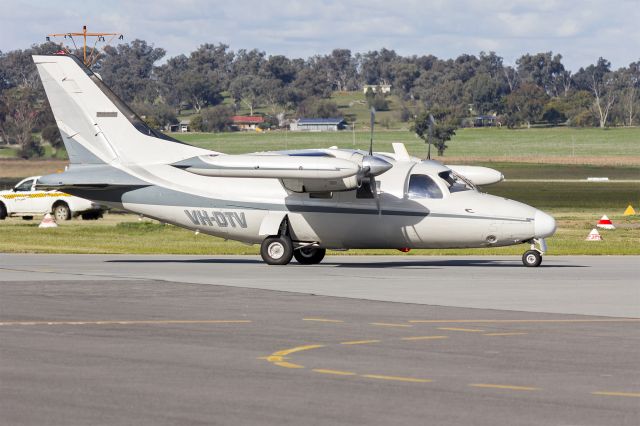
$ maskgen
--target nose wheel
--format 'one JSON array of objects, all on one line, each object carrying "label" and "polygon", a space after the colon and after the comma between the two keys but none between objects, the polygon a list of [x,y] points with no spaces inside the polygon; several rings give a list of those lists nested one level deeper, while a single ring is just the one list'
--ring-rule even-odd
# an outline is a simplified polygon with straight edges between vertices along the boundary
[{"label": "nose wheel", "polygon": [[546,251],[546,243],[543,238],[537,239],[538,238],[531,240],[531,249],[525,252],[522,257],[522,261],[525,267],[537,267],[541,264],[543,255]]}]

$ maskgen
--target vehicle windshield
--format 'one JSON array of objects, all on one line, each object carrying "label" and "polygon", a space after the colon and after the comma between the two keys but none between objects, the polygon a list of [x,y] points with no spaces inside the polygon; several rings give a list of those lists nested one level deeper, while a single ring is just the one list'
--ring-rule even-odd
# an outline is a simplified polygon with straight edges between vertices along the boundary
[{"label": "vehicle windshield", "polygon": [[31,179],[21,183],[14,188],[14,191],[19,192],[21,192],[30,191],[34,180],[32,179]]},{"label": "vehicle windshield", "polygon": [[423,198],[440,199],[444,197],[439,186],[434,181],[432,178],[426,175],[418,174],[410,175],[408,190],[408,196],[411,198]]},{"label": "vehicle windshield", "polygon": [[477,191],[477,187],[470,181],[462,176],[457,174],[451,170],[439,173],[439,177],[441,177],[446,183],[448,188],[451,193],[473,190],[473,191]]}]

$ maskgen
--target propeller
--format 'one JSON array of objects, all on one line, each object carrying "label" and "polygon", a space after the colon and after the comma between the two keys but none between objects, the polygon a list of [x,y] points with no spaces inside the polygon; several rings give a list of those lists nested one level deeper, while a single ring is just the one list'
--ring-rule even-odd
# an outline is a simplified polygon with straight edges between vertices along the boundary
[{"label": "propeller", "polygon": [[371,107],[370,112],[370,139],[369,156],[373,156],[373,135],[374,131],[375,115],[376,112],[374,107]]},{"label": "propeller", "polygon": [[368,155],[364,157],[362,162],[364,179],[367,179],[370,190],[374,199],[375,199],[379,216],[381,213],[381,206],[377,191],[377,184],[375,178],[375,176],[382,174],[391,168],[392,164],[384,160],[373,155],[373,139],[375,119],[375,108],[371,106],[370,113],[370,143]]},{"label": "propeller", "polygon": [[427,159],[430,160],[431,158],[431,149],[433,133],[433,127],[436,123],[434,118],[432,114],[429,114],[428,139],[427,137],[428,143],[428,152]]}]

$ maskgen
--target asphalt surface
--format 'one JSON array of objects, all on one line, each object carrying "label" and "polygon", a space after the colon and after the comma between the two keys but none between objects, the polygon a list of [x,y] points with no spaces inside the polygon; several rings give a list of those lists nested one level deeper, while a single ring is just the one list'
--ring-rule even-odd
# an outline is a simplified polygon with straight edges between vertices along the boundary
[{"label": "asphalt surface", "polygon": [[640,317],[640,256],[546,256],[540,268],[524,268],[519,256],[487,257],[478,256],[458,257],[404,256],[336,256],[326,258],[320,265],[303,266],[293,262],[285,267],[266,266],[257,256],[193,256],[67,255],[0,254],[0,280],[51,280],[146,279],[252,288],[351,298],[405,303],[521,311],[626,317]]},{"label": "asphalt surface", "polygon": [[[250,258],[0,255],[0,423],[11,425],[90,425],[312,424],[637,425],[640,421],[640,321],[627,314],[640,306],[637,258],[546,258],[546,267],[531,271],[516,264],[517,259],[425,258],[339,258],[317,267],[267,267]],[[558,313],[524,312],[511,308],[565,296],[572,291],[575,301],[541,303],[540,307]],[[444,295],[441,285],[453,285],[451,303],[479,305],[475,308],[434,306]],[[298,292],[240,288],[244,287],[305,285]],[[521,285],[520,304],[498,290]],[[414,296],[413,304],[384,301],[406,291]],[[554,278],[563,289],[555,295],[547,280]],[[617,298],[606,293],[622,293],[626,300],[616,309]],[[341,285],[347,297],[317,295],[338,292]],[[580,310],[586,315],[568,315],[560,310]],[[610,317],[594,316],[601,311],[611,311]]]}]

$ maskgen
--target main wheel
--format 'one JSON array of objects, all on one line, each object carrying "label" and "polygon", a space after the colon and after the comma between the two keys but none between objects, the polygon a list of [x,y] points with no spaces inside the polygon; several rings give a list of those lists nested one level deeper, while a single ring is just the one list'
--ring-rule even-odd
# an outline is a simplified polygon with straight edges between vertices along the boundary
[{"label": "main wheel", "polygon": [[325,255],[326,251],[324,248],[312,247],[304,247],[294,251],[293,255],[298,262],[299,263],[305,265],[316,264],[320,263],[323,259]]},{"label": "main wheel", "polygon": [[538,251],[534,250],[529,250],[524,253],[522,257],[522,261],[525,266],[530,267],[537,267],[541,264],[542,260],[542,256]]},{"label": "main wheel", "polygon": [[289,263],[293,256],[293,245],[290,238],[287,236],[271,236],[273,237],[268,237],[261,243],[261,255],[264,262],[270,265],[285,265]]},{"label": "main wheel", "polygon": [[68,206],[68,205],[64,203],[59,203],[61,204],[56,205],[53,210],[53,214],[57,222],[58,221],[63,221],[70,220],[71,218],[71,211]]},{"label": "main wheel", "polygon": [[7,213],[6,208],[3,203],[0,203],[0,220],[4,220],[7,216]]},{"label": "main wheel", "polygon": [[102,212],[100,211],[90,211],[92,212],[88,212],[81,214],[81,216],[83,220],[97,220],[103,217]]}]

